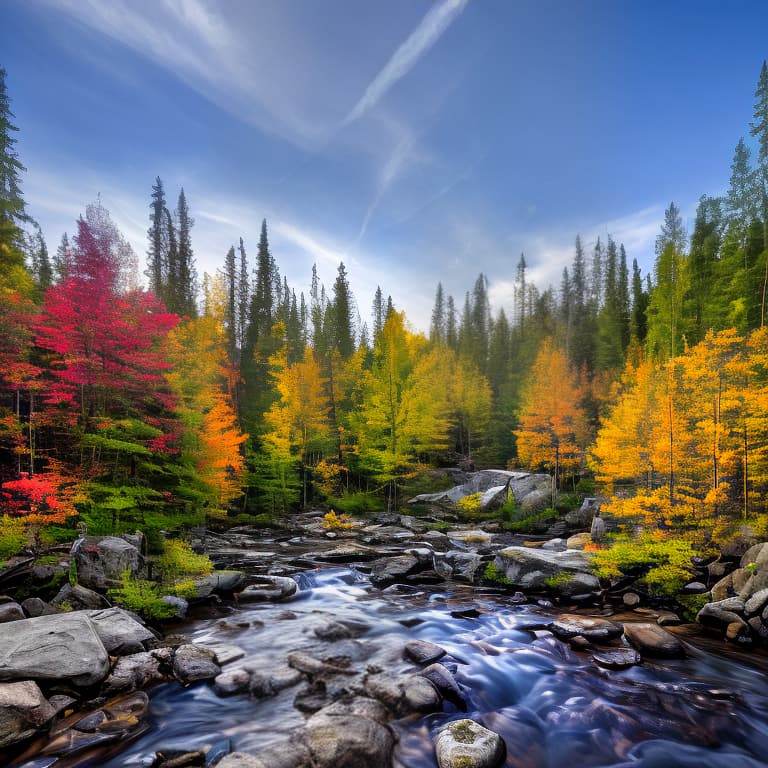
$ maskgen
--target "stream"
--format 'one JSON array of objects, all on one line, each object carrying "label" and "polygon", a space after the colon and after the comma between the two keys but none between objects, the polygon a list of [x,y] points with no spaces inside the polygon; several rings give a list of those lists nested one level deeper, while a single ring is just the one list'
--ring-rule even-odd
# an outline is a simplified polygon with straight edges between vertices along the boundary
[{"label": "stream", "polygon": [[[372,671],[413,672],[414,665],[402,658],[403,643],[416,638],[440,644],[450,654],[441,661],[456,675],[466,705],[446,703],[440,713],[406,718],[391,723],[398,737],[393,764],[397,768],[435,768],[432,737],[447,721],[469,716],[502,735],[508,747],[505,766],[518,768],[593,767],[669,768],[675,766],[748,768],[768,765],[768,681],[764,672],[724,656],[689,646],[688,659],[648,661],[624,671],[606,671],[541,628],[552,615],[532,605],[514,605],[506,595],[451,585],[451,592],[422,587],[406,593],[379,591],[355,568],[332,567],[297,574],[301,589],[294,599],[277,604],[259,604],[233,608],[229,616],[196,621],[183,629],[196,643],[237,645],[267,668],[282,663],[289,652],[299,650],[350,655]],[[221,699],[206,683],[187,688],[167,683],[151,690],[149,730],[115,757],[97,764],[116,768],[151,765],[155,751],[193,748],[230,739],[233,751],[255,752],[286,739],[304,723],[304,715],[294,707],[296,686],[267,699],[252,699],[246,694]],[[361,628],[358,637],[320,646],[313,629],[333,619]]]}]

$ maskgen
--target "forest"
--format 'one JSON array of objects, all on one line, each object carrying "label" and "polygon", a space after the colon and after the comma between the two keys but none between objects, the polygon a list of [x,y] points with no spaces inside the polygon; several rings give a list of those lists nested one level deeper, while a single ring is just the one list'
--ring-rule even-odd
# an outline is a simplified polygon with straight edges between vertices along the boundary
[{"label": "forest", "polygon": [[0,70],[0,452],[2,532],[33,525],[36,536],[69,537],[79,522],[92,534],[168,529],[214,521],[264,523],[314,503],[351,513],[399,506],[426,469],[458,463],[548,471],[561,492],[604,493],[612,498],[606,512],[663,538],[685,534],[699,546],[765,519],[768,474],[768,66],[763,62],[755,94],[754,119],[746,129],[757,151],[738,138],[726,194],[701,196],[690,234],[675,203],[669,205],[657,236],[653,269],[645,275],[624,246],[609,235],[586,248],[579,235],[559,286],[539,287],[529,280],[525,254],[514,259],[515,300],[512,312],[489,305],[489,276],[480,274],[463,297],[449,296],[438,282],[428,335],[413,329],[394,298],[377,291],[372,300],[353,297],[343,262],[329,289],[312,270],[306,291],[288,284],[270,247],[267,220],[257,244],[232,244],[215,274],[197,274],[193,244],[193,204],[180,189],[175,204],[158,176],[149,194],[146,270],[99,200],[85,207],[72,234],[65,233],[52,254],[23,197],[24,166],[16,151],[16,131],[4,70]]}]

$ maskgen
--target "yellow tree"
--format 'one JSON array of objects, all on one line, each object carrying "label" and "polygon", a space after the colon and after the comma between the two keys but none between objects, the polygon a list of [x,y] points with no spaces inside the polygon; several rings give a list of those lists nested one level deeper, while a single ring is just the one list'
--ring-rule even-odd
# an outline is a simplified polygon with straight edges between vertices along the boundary
[{"label": "yellow tree", "polygon": [[534,468],[545,468],[553,473],[553,495],[559,484],[561,474],[568,470],[575,471],[583,465],[588,432],[587,418],[581,405],[582,393],[576,381],[576,374],[570,369],[565,353],[555,346],[550,338],[546,338],[541,346],[523,389],[518,429],[514,431],[517,441],[518,459],[522,465]]},{"label": "yellow tree", "polygon": [[[451,418],[457,432],[457,443],[460,453],[470,457],[480,444],[483,436],[489,425],[492,408],[492,394],[489,381],[480,371],[474,363],[466,359],[460,359],[454,354],[452,358],[452,372],[446,380],[450,405]],[[444,356],[450,354],[447,350],[440,350]]]}]

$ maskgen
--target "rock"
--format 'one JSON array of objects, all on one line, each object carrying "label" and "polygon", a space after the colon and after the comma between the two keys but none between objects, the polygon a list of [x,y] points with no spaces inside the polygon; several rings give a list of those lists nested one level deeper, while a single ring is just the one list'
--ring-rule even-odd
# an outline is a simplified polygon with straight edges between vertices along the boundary
[{"label": "rock", "polygon": [[170,665],[171,657],[171,650],[164,648],[147,652],[143,652],[119,658],[112,671],[103,683],[102,690],[106,695],[110,695],[142,689],[167,678],[161,667]]},{"label": "rock", "polygon": [[35,617],[43,615],[52,615],[58,613],[58,610],[38,597],[31,597],[24,600],[21,605],[25,613],[29,617]]},{"label": "rock", "polygon": [[457,529],[448,531],[446,535],[452,540],[469,544],[489,544],[492,540],[492,535],[483,530],[473,529],[465,529],[463,530]]},{"label": "rock", "polygon": [[583,550],[586,546],[592,542],[592,538],[590,533],[578,533],[569,537],[566,542],[566,547],[569,549]]},{"label": "rock", "polygon": [[606,524],[603,518],[599,517],[599,511],[597,511],[591,523],[590,531],[590,535],[593,542],[597,543],[601,542],[605,538],[606,530]]},{"label": "rock", "polygon": [[[551,506],[552,498],[551,487],[543,489],[538,489],[531,492],[522,499],[519,505],[523,517],[530,517],[547,509]],[[548,477],[548,483],[552,482]]]},{"label": "rock", "polygon": [[239,646],[232,644],[224,644],[218,645],[209,644],[209,649],[213,651],[215,655],[215,660],[217,664],[222,667],[235,661],[242,659],[245,655],[245,651]]},{"label": "rock", "polygon": [[687,584],[681,589],[681,594],[702,594],[708,592],[706,585],[701,582],[695,581]]},{"label": "rock", "polygon": [[623,631],[622,625],[600,618],[580,616],[573,614],[563,614],[556,620],[547,625],[547,629],[561,639],[569,639],[576,636],[581,636],[591,641],[604,641],[619,637]]},{"label": "rock", "polygon": [[145,626],[135,619],[126,611],[120,608],[114,607],[108,609],[96,611],[87,611],[88,615],[99,637],[108,653],[113,656],[122,656],[139,653],[145,650],[144,642],[156,640],[155,634]]},{"label": "rock", "polygon": [[56,715],[56,710],[45,698],[35,682],[28,680],[26,681],[0,684],[0,749],[30,738]]},{"label": "rock", "polygon": [[420,675],[430,681],[434,686],[444,697],[454,701],[462,699],[462,694],[458,684],[453,675],[445,666],[439,663],[434,663],[421,670]]},{"label": "rock", "polygon": [[75,686],[87,687],[103,681],[109,671],[109,656],[86,612],[72,612],[26,619],[8,624],[0,624],[0,681],[11,681],[32,679],[52,683],[68,683]]},{"label": "rock", "polygon": [[729,624],[738,623],[745,624],[742,618],[745,607],[744,601],[737,597],[726,598],[726,599],[704,605],[698,613],[695,620],[703,625],[716,627],[724,630]]},{"label": "rock", "polygon": [[50,602],[53,607],[71,611],[84,610],[95,610],[111,607],[110,602],[102,595],[79,584],[75,585],[65,584]]},{"label": "rock", "polygon": [[600,666],[610,669],[624,669],[637,664],[641,663],[641,655],[635,650],[631,648],[619,648],[619,649],[600,651],[592,654],[591,659]]},{"label": "rock", "polygon": [[681,658],[685,656],[685,651],[681,642],[674,636],[656,624],[644,623],[626,623],[624,627],[624,634],[628,641],[644,656],[649,656],[669,658]]},{"label": "rock", "polygon": [[308,720],[306,728],[307,742],[315,768],[390,768],[394,737],[389,728],[384,724],[388,718],[386,711],[378,701],[364,698],[357,698],[349,702],[337,702],[321,709]]},{"label": "rock", "polygon": [[748,620],[748,624],[754,633],[763,640],[768,639],[768,628],[760,616],[754,616]]},{"label": "rock", "polygon": [[207,576],[199,577],[194,580],[195,597],[199,598],[203,598],[207,597],[214,592],[226,594],[230,594],[237,591],[244,583],[246,576],[244,572],[235,570],[218,570]]},{"label": "rock", "polygon": [[287,660],[289,666],[312,677],[321,676],[331,676],[339,674],[354,674],[353,670],[336,664],[329,663],[302,652],[293,652],[288,655]]},{"label": "rock", "polygon": [[294,595],[298,590],[298,584],[292,577],[270,576],[250,577],[256,581],[238,593],[238,602],[268,601],[278,601],[286,599]]},{"label": "rock", "polygon": [[21,605],[15,602],[7,602],[9,603],[0,604],[0,623],[12,622],[21,619],[25,619],[26,617]]},{"label": "rock", "polygon": [[435,739],[435,749],[439,768],[498,768],[504,759],[506,751],[505,743],[498,734],[469,719],[464,719],[450,723],[440,731]]},{"label": "rock", "polygon": [[248,670],[240,668],[225,671],[216,676],[214,683],[214,690],[220,696],[226,696],[238,694],[248,690],[252,676]]},{"label": "rock", "polygon": [[405,656],[418,664],[428,664],[436,661],[446,655],[445,649],[431,642],[422,640],[413,640],[406,643],[404,650]]},{"label": "rock", "polygon": [[641,600],[640,596],[636,593],[631,591],[623,594],[622,598],[622,602],[626,607],[631,609],[636,607],[640,604]]},{"label": "rock", "polygon": [[682,622],[679,616],[675,612],[662,610],[657,617],[657,624],[662,627],[667,626],[676,626],[681,624]]},{"label": "rock", "polygon": [[134,577],[139,571],[142,559],[138,548],[123,538],[111,536],[104,537],[87,537],[77,540],[72,547],[72,553],[77,571],[78,583],[85,587],[98,590],[105,590],[110,587],[120,585],[123,573],[127,571]]},{"label": "rock", "polygon": [[464,552],[452,550],[441,556],[450,566],[452,570],[452,578],[472,583],[482,563],[482,558],[477,554],[470,552]]},{"label": "rock", "polygon": [[720,547],[722,557],[734,559],[741,558],[750,548],[759,543],[750,527],[744,526],[738,534]]},{"label": "rock", "polygon": [[749,625],[742,619],[728,624],[725,633],[725,638],[732,642],[737,642],[749,637]]},{"label": "rock", "polygon": [[364,684],[364,690],[367,695],[381,702],[398,717],[402,717],[415,713],[422,713],[439,711],[442,699],[434,686],[426,678],[416,675],[375,674],[367,677]]},{"label": "rock", "polygon": [[551,551],[560,552],[564,551],[568,548],[565,540],[561,538],[555,538],[545,542],[541,545],[541,549],[545,551]]},{"label": "rock", "polygon": [[313,629],[313,633],[321,640],[328,642],[334,642],[340,640],[352,638],[354,634],[351,629],[340,622],[329,620],[318,626]]},{"label": "rock", "polygon": [[742,556],[739,563],[741,568],[747,568],[751,562],[752,563],[759,567],[765,564],[768,559],[768,542],[763,542],[752,545]]},{"label": "rock", "polygon": [[186,599],[175,595],[164,595],[159,599],[167,605],[171,605],[174,610],[172,617],[175,618],[185,618],[188,612],[189,604]]},{"label": "rock", "polygon": [[765,606],[768,605],[768,588],[764,588],[754,593],[746,602],[744,606],[744,612],[750,616],[760,614]]},{"label": "rock", "polygon": [[[560,593],[567,595],[600,589],[599,580],[590,573],[590,558],[586,553],[575,550],[568,550],[561,552],[553,552],[514,546],[498,551],[494,561],[496,568],[502,572],[513,586],[525,590],[543,590],[551,584],[553,577],[559,582],[557,588]],[[568,574],[574,582],[569,584],[567,578]],[[573,578],[580,573],[579,580]]]},{"label": "rock", "polygon": [[579,509],[570,511],[565,514],[564,519],[571,530],[579,530],[583,531],[590,528],[593,519],[600,509],[603,499],[595,497],[587,497],[583,501]]},{"label": "rock", "polygon": [[311,768],[311,756],[307,747],[299,739],[293,739],[277,745],[260,750],[258,755],[253,755],[240,752],[235,752],[225,756],[220,762],[216,763],[216,768]]},{"label": "rock", "polygon": [[372,572],[370,577],[371,583],[375,586],[382,586],[390,584],[399,580],[414,572],[419,564],[417,559],[411,555],[400,555],[400,556],[381,558],[372,562]]},{"label": "rock", "polygon": [[193,644],[186,644],[178,647],[174,655],[173,666],[174,676],[183,684],[190,684],[198,681],[212,679],[218,676],[221,672],[220,668],[215,662],[215,653],[204,646]]},{"label": "rock", "polygon": [[302,681],[302,673],[298,670],[285,665],[276,669],[265,672],[256,671],[252,673],[249,685],[249,690],[251,695],[256,698],[264,698],[276,695],[280,691],[298,684]]}]

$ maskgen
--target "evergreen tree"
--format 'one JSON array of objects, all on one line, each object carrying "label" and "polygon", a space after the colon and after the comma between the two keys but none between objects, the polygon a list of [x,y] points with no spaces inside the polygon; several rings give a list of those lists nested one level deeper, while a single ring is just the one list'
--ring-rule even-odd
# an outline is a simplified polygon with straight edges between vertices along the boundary
[{"label": "evergreen tree", "polygon": [[332,306],[330,330],[332,342],[332,348],[339,352],[343,360],[349,359],[355,350],[354,331],[352,325],[352,299],[349,288],[345,266],[342,261],[339,266],[337,276],[333,288],[334,298]]},{"label": "evergreen tree", "polygon": [[385,320],[385,307],[381,288],[377,286],[372,306],[373,322],[373,339],[374,343],[381,333],[382,332]]},{"label": "evergreen tree", "polygon": [[178,245],[177,293],[178,313],[183,316],[197,317],[197,274],[194,262],[194,256],[191,241],[191,229],[195,221],[190,217],[184,189],[181,188],[178,199],[176,214],[176,220],[178,228]]},{"label": "evergreen tree", "polygon": [[237,340],[237,296],[236,291],[237,283],[236,259],[234,246],[231,246],[226,255],[223,275],[225,280],[226,292],[226,297],[224,317],[228,356],[230,362],[236,362],[239,358]]},{"label": "evergreen tree", "polygon": [[446,304],[446,343],[452,350],[458,350],[458,341],[457,318],[455,303],[453,296],[449,294]]},{"label": "evergreen tree", "polygon": [[643,345],[645,341],[647,333],[647,311],[649,298],[649,294],[644,288],[640,269],[636,259],[633,259],[632,288],[631,336],[640,344]]},{"label": "evergreen tree", "polygon": [[759,204],[756,174],[750,166],[750,151],[741,137],[736,147],[732,164],[729,189],[726,198],[726,203],[728,214],[731,220],[742,230],[758,216]]},{"label": "evergreen tree", "polygon": [[152,187],[150,209],[150,227],[148,231],[149,246],[147,275],[149,279],[150,289],[157,297],[164,300],[167,275],[167,237],[166,214],[167,209],[165,195],[162,181],[158,175]]},{"label": "evergreen tree", "polygon": [[72,256],[68,235],[65,231],[62,236],[61,241],[53,258],[53,271],[56,284],[63,282],[67,277]]},{"label": "evergreen tree", "polygon": [[605,286],[603,291],[604,301],[598,320],[598,336],[597,359],[598,367],[605,371],[615,371],[623,368],[624,361],[622,343],[623,338],[622,319],[622,310],[618,274],[619,270],[617,249],[615,241],[609,236],[607,244],[605,264]]},{"label": "evergreen tree", "polygon": [[15,148],[16,140],[12,133],[18,130],[12,122],[14,116],[11,111],[5,83],[6,71],[0,67],[0,287],[29,290],[29,278],[24,267],[23,236],[21,225],[29,220],[26,212],[25,203],[21,189],[21,174],[26,170],[18,158]]},{"label": "evergreen tree", "polygon": [[163,297],[166,308],[171,312],[180,315],[184,314],[181,310],[182,302],[182,289],[179,271],[179,253],[175,227],[173,219],[169,210],[165,208],[164,215],[166,230],[167,254],[167,263],[166,274],[163,289]]},{"label": "evergreen tree", "polygon": [[275,265],[270,252],[267,231],[267,221],[263,220],[258,246],[255,284],[250,306],[249,321],[249,343],[254,350],[261,339],[267,337],[270,333],[274,318],[275,274]]},{"label": "evergreen tree", "polygon": [[526,314],[526,308],[529,297],[526,282],[526,263],[524,255],[522,252],[517,266],[515,283],[513,291],[513,295],[515,311],[515,325],[522,330],[525,326]]},{"label": "evergreen tree", "polygon": [[[755,94],[754,120],[751,124],[751,135],[757,137],[758,145],[758,171],[757,169],[759,206],[764,228],[763,237],[764,241],[768,243],[768,65],[764,59]],[[768,280],[768,270],[765,278]]]},{"label": "evergreen tree", "polygon": [[599,236],[594,247],[590,275],[590,282],[589,301],[592,306],[592,311],[596,317],[603,305],[604,279],[604,262],[605,258],[603,246]]},{"label": "evergreen tree", "polygon": [[434,344],[440,345],[445,342],[445,301],[442,283],[439,281],[436,291],[435,301],[432,313],[430,329],[430,341]]},{"label": "evergreen tree", "polygon": [[33,256],[33,275],[36,281],[38,290],[43,293],[51,286],[53,278],[53,271],[46,243],[39,225],[36,224],[34,230],[32,237],[31,249]]},{"label": "evergreen tree", "polygon": [[481,273],[476,280],[473,290],[471,305],[471,325],[472,359],[482,373],[487,372],[487,364],[489,340],[490,316],[490,306],[488,296],[488,284],[486,276]]},{"label": "evergreen tree", "polygon": [[657,237],[655,246],[656,256],[660,257],[662,253],[668,244],[672,244],[675,250],[679,254],[684,254],[686,243],[686,233],[683,224],[681,215],[679,209],[672,201],[665,212],[665,218],[660,233]]},{"label": "evergreen tree", "polygon": [[619,248],[618,302],[622,349],[625,353],[630,342],[631,332],[631,304],[629,292],[629,278],[626,253],[623,242]]},{"label": "evergreen tree", "polygon": [[239,256],[239,269],[237,283],[237,316],[236,320],[237,336],[237,342],[240,349],[244,349],[248,320],[248,315],[250,299],[250,285],[248,269],[247,255],[242,236],[240,237],[238,250]]}]

